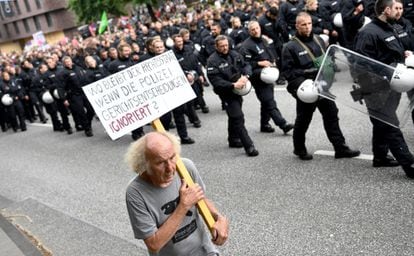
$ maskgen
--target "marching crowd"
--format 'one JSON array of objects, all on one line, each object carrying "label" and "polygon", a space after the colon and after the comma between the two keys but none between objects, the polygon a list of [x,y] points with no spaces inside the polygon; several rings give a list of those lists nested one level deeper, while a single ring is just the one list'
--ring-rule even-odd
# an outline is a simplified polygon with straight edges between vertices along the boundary
[{"label": "marching crowd", "polygon": [[[195,99],[174,109],[160,118],[166,129],[176,128],[180,141],[168,133],[154,132],[144,134],[142,127],[132,131],[133,141],[126,156],[128,164],[138,175],[128,186],[126,198],[128,210],[136,239],[143,239],[151,255],[220,255],[214,245],[223,245],[228,237],[229,222],[204,195],[204,184],[194,164],[186,158],[183,162],[197,183],[190,187],[176,175],[177,156],[180,152],[180,144],[192,144],[196,142],[187,133],[187,120],[198,129],[203,125],[199,113],[209,113],[209,107],[203,96],[204,87],[211,85],[220,100],[228,119],[228,147],[243,148],[249,157],[260,155],[246,128],[242,107],[243,97],[252,87],[260,105],[259,127],[261,132],[272,133],[277,126],[284,134],[293,131],[293,153],[300,159],[306,161],[314,158],[306,147],[306,134],[316,108],[321,113],[326,134],[334,149],[336,158],[351,158],[360,155],[360,151],[348,146],[339,124],[338,109],[334,101],[307,93],[306,89],[313,86],[328,45],[337,44],[391,66],[407,65],[402,71],[412,75],[413,61],[414,42],[413,37],[414,8],[412,0],[292,0],[236,1],[229,5],[216,0],[213,7],[203,2],[188,9],[182,1],[166,1],[156,13],[158,20],[153,21],[142,10],[128,20],[121,19],[115,30],[86,38],[74,37],[70,42],[54,45],[48,50],[30,50],[21,54],[1,54],[0,107],[0,125],[3,132],[27,130],[26,121],[47,123],[51,120],[53,131],[72,134],[74,130],[84,132],[87,137],[93,136],[91,122],[96,114],[81,88],[86,85],[170,50],[174,53],[196,95]],[[386,167],[401,166],[407,177],[414,180],[414,157],[410,151],[400,130],[371,116],[373,167]],[[368,112],[389,113],[394,116],[404,90],[389,90],[392,82],[384,81],[386,90],[376,88],[376,75],[365,70],[353,70],[351,66],[350,75],[361,88],[369,87],[374,97],[377,89],[381,91],[382,102],[373,109],[368,107]],[[287,83],[287,90],[295,100],[296,118],[293,124],[285,119],[274,98],[274,87]],[[212,242],[203,229],[197,227],[200,217],[196,212],[195,206],[203,198],[215,222]],[[367,106],[371,104],[368,96],[365,100]],[[333,65],[337,73],[339,68]]]},{"label": "marching crowd", "polygon": [[[173,110],[160,118],[166,129],[176,128],[182,145],[196,142],[187,134],[186,117],[194,127],[201,127],[200,112],[209,113],[208,105],[203,96],[204,87],[211,85],[221,101],[222,107],[228,117],[228,147],[243,148],[248,156],[255,156],[259,154],[244,125],[244,117],[242,109],[242,89],[252,86],[260,103],[260,132],[276,132],[271,122],[285,134],[293,130],[294,154],[303,160],[310,160],[313,156],[307,151],[305,143],[306,133],[316,107],[321,112],[327,135],[335,150],[337,158],[358,156],[361,152],[352,149],[346,144],[339,125],[337,108],[334,102],[322,99],[308,103],[298,98],[298,88],[306,81],[315,79],[319,67],[314,66],[316,59],[321,58],[330,44],[337,44],[389,64],[403,62],[413,49],[412,26],[414,19],[413,1],[387,0],[280,0],[255,1],[247,0],[224,4],[218,0],[212,5],[199,3],[188,9],[182,1],[166,1],[156,13],[158,20],[152,21],[147,13],[141,11],[127,20],[121,19],[113,31],[84,38],[76,36],[66,42],[53,45],[47,50],[33,49],[20,54],[1,54],[0,107],[0,124],[2,131],[27,131],[26,121],[47,123],[50,119],[54,131],[72,134],[74,130],[84,132],[87,137],[93,136],[91,123],[95,114],[82,89],[86,85],[171,49],[175,54],[197,97],[193,100]],[[414,159],[406,148],[403,154],[407,159],[399,160],[401,152],[389,145],[394,143],[381,141],[380,150],[375,149],[379,134],[394,134],[398,138],[396,148],[405,144],[403,136],[383,127],[377,131],[378,124],[373,120],[374,127],[374,166],[395,166],[401,164],[405,170],[411,170]],[[296,121],[292,123],[285,119],[277,106],[273,91],[273,86],[287,84],[288,90],[296,100]],[[378,25],[390,30],[395,37],[386,42],[374,42],[382,31],[377,31],[371,36],[363,36],[379,19],[384,21]],[[136,140],[144,135],[143,128],[132,131],[132,138]],[[396,159],[387,154],[389,148]],[[399,53],[398,58],[390,49]],[[384,19],[378,17],[386,15]]]}]

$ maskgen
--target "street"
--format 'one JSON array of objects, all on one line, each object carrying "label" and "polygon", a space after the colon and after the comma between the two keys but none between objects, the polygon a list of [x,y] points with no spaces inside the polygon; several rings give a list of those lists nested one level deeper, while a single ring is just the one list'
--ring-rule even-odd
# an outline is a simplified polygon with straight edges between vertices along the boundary
[{"label": "street", "polygon": [[[245,113],[246,126],[260,154],[256,157],[247,157],[243,149],[230,149],[227,144],[227,117],[211,87],[206,87],[205,97],[211,111],[207,114],[198,113],[202,123],[202,128],[195,128],[188,122],[188,134],[196,141],[195,145],[182,145],[182,157],[190,158],[196,164],[207,187],[206,194],[230,220],[231,225],[229,241],[220,249],[223,255],[385,255],[414,255],[414,181],[407,179],[401,168],[373,168],[371,158],[371,126],[368,116],[338,104],[341,128],[350,147],[361,150],[363,156],[353,159],[335,159],[333,148],[326,136],[320,114],[317,110],[307,134],[307,150],[314,153],[313,161],[302,161],[293,155],[292,134],[285,135],[276,127],[276,133],[259,133],[259,104],[253,92],[244,97],[243,109]],[[94,137],[88,138],[81,131],[71,135],[52,131],[50,121],[45,125],[38,123],[28,124],[28,131],[0,133],[0,149],[1,163],[0,196],[15,202],[3,209],[2,213],[27,230],[55,255],[146,255],[145,245],[140,241],[134,240],[125,205],[125,190],[128,182],[136,175],[126,167],[123,158],[128,146],[133,141],[128,134],[115,141],[111,140],[98,121],[93,120]],[[288,121],[295,122],[295,101],[286,91],[284,86],[276,86],[275,95],[279,109]],[[414,151],[414,127],[410,120],[403,129],[408,146]],[[150,131],[152,127],[146,126],[144,131]]]}]

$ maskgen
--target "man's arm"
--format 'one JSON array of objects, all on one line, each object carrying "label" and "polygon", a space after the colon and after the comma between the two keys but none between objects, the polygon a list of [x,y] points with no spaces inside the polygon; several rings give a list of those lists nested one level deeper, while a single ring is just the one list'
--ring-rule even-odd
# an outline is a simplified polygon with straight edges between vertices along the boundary
[{"label": "man's arm", "polygon": [[215,237],[213,237],[213,243],[217,245],[223,245],[226,241],[228,239],[229,227],[229,222],[227,218],[219,213],[219,212],[214,205],[213,202],[206,198],[204,200],[213,217],[215,221],[213,228],[215,231]]},{"label": "man's arm", "polygon": [[204,193],[200,185],[196,184],[192,187],[188,187],[184,179],[180,188],[180,201],[176,208],[169,218],[163,223],[155,233],[155,234],[150,237],[145,239],[144,241],[149,251],[154,253],[160,251],[172,238],[179,228],[185,217],[187,212],[199,201],[204,198]]}]

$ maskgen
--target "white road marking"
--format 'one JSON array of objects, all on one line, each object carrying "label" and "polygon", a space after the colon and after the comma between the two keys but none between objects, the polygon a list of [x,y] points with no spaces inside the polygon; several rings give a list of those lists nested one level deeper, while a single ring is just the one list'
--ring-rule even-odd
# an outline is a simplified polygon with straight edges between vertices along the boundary
[{"label": "white road marking", "polygon": [[26,125],[30,125],[33,126],[46,127],[53,127],[53,125],[48,123],[45,124],[41,123],[30,123]]},{"label": "white road marking", "polygon": [[[333,151],[322,150],[318,150],[314,152],[314,154],[321,155],[330,156],[334,156],[335,154],[335,152]],[[359,159],[372,161],[373,159],[373,155],[363,154],[360,155],[356,157],[353,158]]]}]

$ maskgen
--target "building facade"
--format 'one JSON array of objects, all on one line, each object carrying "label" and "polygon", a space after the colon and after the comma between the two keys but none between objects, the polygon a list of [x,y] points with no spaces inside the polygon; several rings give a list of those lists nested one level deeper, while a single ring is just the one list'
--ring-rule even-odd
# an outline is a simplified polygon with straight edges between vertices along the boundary
[{"label": "building facade", "polygon": [[18,51],[22,51],[27,42],[33,39],[33,35],[41,31],[44,35],[46,40],[49,44],[53,44],[63,39],[67,35],[71,35],[76,29],[75,16],[68,8],[68,0],[5,0],[0,1],[0,50],[3,52]]}]

